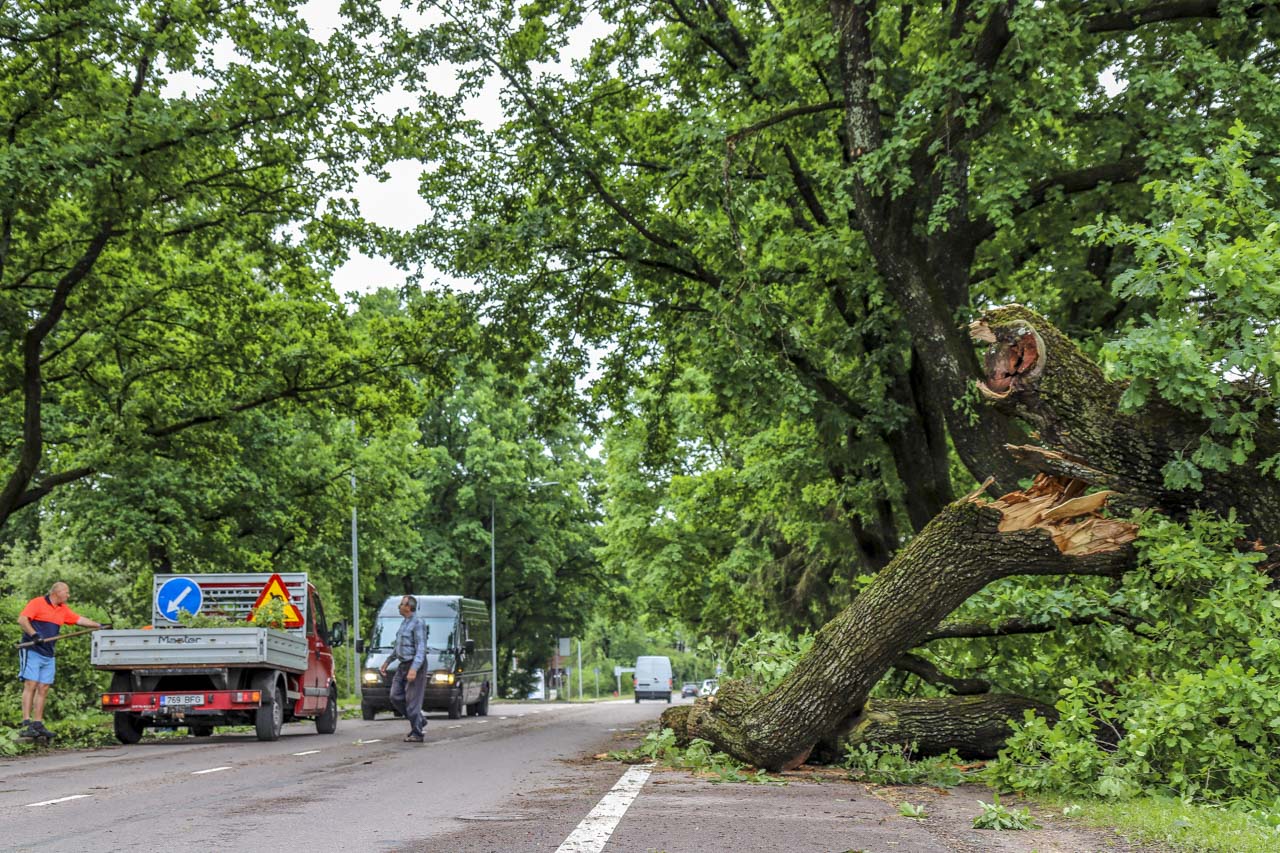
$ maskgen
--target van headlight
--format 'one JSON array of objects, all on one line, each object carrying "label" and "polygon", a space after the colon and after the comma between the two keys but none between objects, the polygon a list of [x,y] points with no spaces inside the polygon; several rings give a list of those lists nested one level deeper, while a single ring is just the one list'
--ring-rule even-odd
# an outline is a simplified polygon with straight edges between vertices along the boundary
[{"label": "van headlight", "polygon": [[442,671],[437,671],[432,674],[432,683],[439,685],[452,685],[456,679],[452,672]]},{"label": "van headlight", "polygon": [[363,674],[363,682],[366,684],[376,684],[381,680],[379,672],[375,670],[366,670]]}]

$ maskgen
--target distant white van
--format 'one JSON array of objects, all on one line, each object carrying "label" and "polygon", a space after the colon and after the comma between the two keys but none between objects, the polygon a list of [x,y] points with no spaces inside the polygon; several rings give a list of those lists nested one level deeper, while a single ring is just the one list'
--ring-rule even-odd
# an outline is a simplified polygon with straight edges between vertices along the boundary
[{"label": "distant white van", "polygon": [[672,667],[669,658],[665,656],[639,656],[636,661],[633,683],[635,690],[635,702],[639,703],[641,699],[661,699],[671,704],[673,685]]}]

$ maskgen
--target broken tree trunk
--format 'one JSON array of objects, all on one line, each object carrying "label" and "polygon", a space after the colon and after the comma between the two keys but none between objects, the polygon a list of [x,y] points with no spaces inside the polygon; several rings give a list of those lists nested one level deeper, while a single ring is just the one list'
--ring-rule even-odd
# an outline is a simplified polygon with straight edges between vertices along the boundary
[{"label": "broken tree trunk", "polygon": [[954,749],[962,758],[977,759],[994,758],[1012,732],[1010,720],[1021,720],[1029,710],[1053,722],[1057,720],[1057,711],[1052,707],[1028,698],[1004,694],[986,694],[978,696],[944,697],[898,700],[870,699],[863,709],[821,742],[819,749],[833,760],[841,760],[849,748],[864,744],[887,744],[911,749],[914,754],[922,756],[940,755]]},{"label": "broken tree trunk", "polygon": [[1273,543],[1280,537],[1280,478],[1259,473],[1261,463],[1280,451],[1280,426],[1261,417],[1254,434],[1255,448],[1245,461],[1221,471],[1202,469],[1203,490],[1174,491],[1164,486],[1164,467],[1180,452],[1191,453],[1211,431],[1211,424],[1202,417],[1175,408],[1155,397],[1135,412],[1121,412],[1120,401],[1127,384],[1107,380],[1100,367],[1048,321],[1023,306],[1012,305],[991,311],[971,326],[972,337],[992,345],[986,357],[986,378],[978,388],[996,407],[1035,426],[1039,441],[1052,449],[1012,448],[1017,456],[1037,469],[1081,478],[1127,494],[1174,513],[1197,507],[1227,515],[1233,508],[1250,537]]},{"label": "broken tree trunk", "polygon": [[1132,564],[1133,526],[1095,516],[1096,504],[1068,506],[1078,495],[1074,481],[1042,476],[1031,489],[988,504],[977,493],[946,507],[884,568],[849,607],[819,632],[811,650],[777,688],[762,696],[743,682],[726,682],[712,701],[696,703],[688,719],[688,735],[706,739],[724,751],[755,766],[778,770],[797,766],[805,760],[816,743],[862,709],[872,688],[903,653],[921,643],[944,618],[987,583],[1018,574],[1118,575]]}]

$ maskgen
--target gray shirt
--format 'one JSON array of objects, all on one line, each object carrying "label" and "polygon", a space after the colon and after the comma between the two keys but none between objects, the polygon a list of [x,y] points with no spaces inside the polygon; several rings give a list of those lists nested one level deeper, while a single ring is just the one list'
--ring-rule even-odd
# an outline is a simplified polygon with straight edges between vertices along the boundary
[{"label": "gray shirt", "polygon": [[415,671],[420,671],[426,657],[427,632],[426,627],[415,613],[404,619],[397,631],[392,653],[392,657],[402,662],[410,662],[409,668]]}]

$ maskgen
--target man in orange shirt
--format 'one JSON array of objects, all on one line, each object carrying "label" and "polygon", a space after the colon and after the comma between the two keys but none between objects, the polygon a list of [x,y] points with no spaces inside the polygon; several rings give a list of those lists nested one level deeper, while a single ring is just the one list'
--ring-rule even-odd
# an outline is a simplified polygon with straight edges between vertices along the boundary
[{"label": "man in orange shirt", "polygon": [[55,642],[50,639],[58,635],[62,625],[70,624],[91,628],[102,628],[100,623],[74,613],[66,605],[69,595],[69,586],[60,581],[53,584],[47,595],[34,598],[24,607],[17,620],[24,633],[24,642],[35,642],[34,646],[20,650],[20,677],[23,681],[22,706],[23,721],[20,737],[50,737],[52,733],[42,723],[46,695],[55,675]]}]

